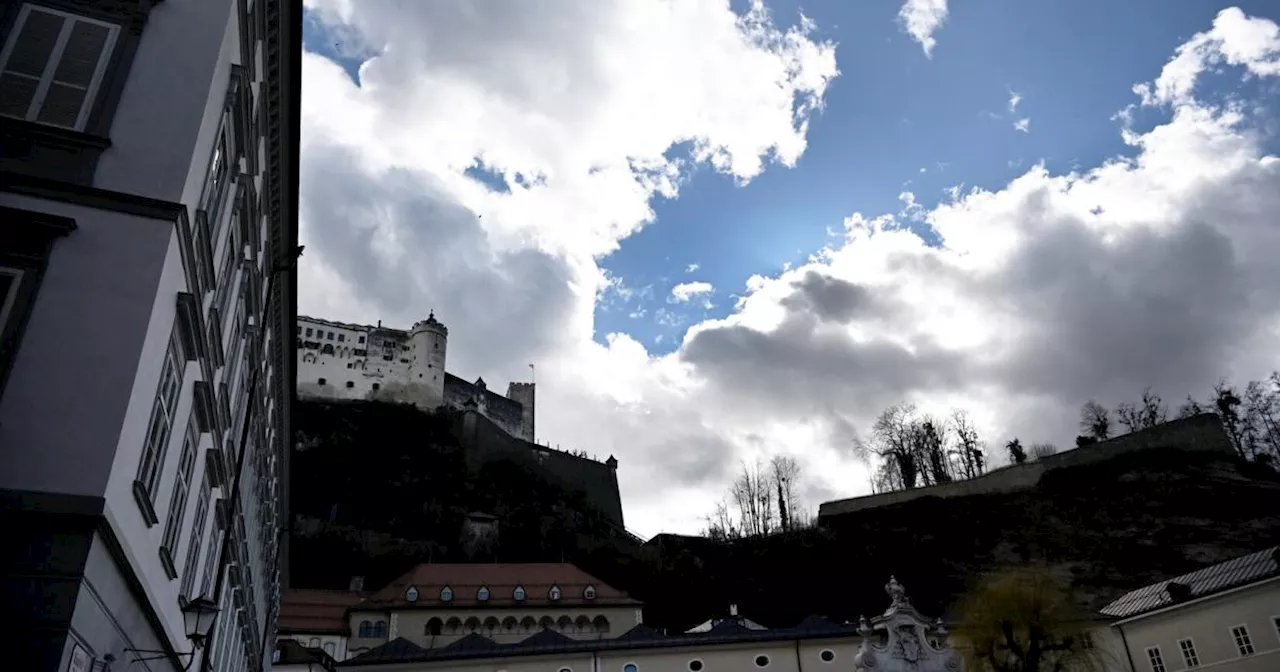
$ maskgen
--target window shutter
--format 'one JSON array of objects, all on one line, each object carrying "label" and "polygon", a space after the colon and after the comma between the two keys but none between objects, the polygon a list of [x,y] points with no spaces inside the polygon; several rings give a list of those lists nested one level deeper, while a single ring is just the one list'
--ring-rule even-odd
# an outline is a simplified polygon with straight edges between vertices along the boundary
[{"label": "window shutter", "polygon": [[56,47],[66,19],[59,15],[29,7],[26,17],[11,46],[11,50],[0,75],[0,112],[6,115],[27,118],[41,81]]},{"label": "window shutter", "polygon": [[78,127],[94,80],[112,32],[107,26],[75,19],[59,62],[40,108],[37,121],[67,127]]}]

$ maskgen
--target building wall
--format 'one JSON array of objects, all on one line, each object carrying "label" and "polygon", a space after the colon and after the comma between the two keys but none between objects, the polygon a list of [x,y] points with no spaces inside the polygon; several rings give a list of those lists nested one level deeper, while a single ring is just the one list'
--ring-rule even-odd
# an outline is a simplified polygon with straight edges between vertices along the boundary
[{"label": "building wall", "polygon": [[1076,448],[1020,465],[1013,465],[992,471],[979,477],[936,486],[916,488],[823,503],[818,511],[821,518],[901,503],[924,497],[940,497],[944,498],[1025,490],[1035,486],[1046,473],[1059,469],[1104,461],[1120,454],[1163,448],[1234,455],[1218,417],[1213,414],[1201,414],[1114,438],[1104,442]]},{"label": "building wall", "polygon": [[[1178,641],[1189,637],[1194,643],[1201,667],[1209,667],[1222,672],[1269,672],[1280,669],[1280,633],[1273,619],[1280,618],[1280,578],[1273,578],[1243,589],[1227,592],[1175,608],[1115,624],[1114,628],[1122,634],[1132,655],[1135,671],[1152,670],[1146,651],[1149,647],[1159,647],[1166,669],[1170,671],[1186,669]],[[1230,629],[1239,625],[1246,625],[1255,651],[1254,655],[1242,657],[1238,652]]]},{"label": "building wall", "polygon": [[[291,639],[309,648],[321,648],[338,662],[346,660],[348,656],[347,645],[348,638],[346,636],[330,634],[283,633],[278,638],[283,639]],[[272,670],[289,670],[290,666],[273,665]]]},{"label": "building wall", "polygon": [[[641,622],[639,607],[614,607],[584,608],[576,606],[563,609],[478,609],[398,611],[389,638],[404,637],[425,648],[441,648],[473,632],[467,625],[469,618],[480,624],[474,631],[499,643],[508,644],[517,643],[542,630],[542,625],[527,627],[521,624],[527,617],[538,623],[547,617],[558,624],[555,628],[548,628],[576,640],[607,639],[617,637]],[[445,627],[441,635],[433,637],[428,634],[427,626],[433,617],[446,624],[455,618],[463,625],[455,630]],[[609,621],[608,630],[597,629],[594,625],[580,628],[576,621],[581,618],[592,621],[602,616]],[[565,616],[576,624],[565,629],[558,625],[559,620]],[[515,619],[516,626],[509,629],[504,626],[508,619]],[[491,630],[485,624],[493,622],[488,619],[494,619],[498,625]],[[352,622],[353,632],[358,632],[359,619]]]}]

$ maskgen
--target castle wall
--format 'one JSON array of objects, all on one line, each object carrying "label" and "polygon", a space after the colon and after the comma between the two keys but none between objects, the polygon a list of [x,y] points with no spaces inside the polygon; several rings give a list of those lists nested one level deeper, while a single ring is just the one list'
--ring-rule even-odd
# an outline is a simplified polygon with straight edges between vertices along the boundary
[{"label": "castle wall", "polygon": [[1048,471],[1105,461],[1117,455],[1159,448],[1235,454],[1216,414],[1207,413],[1173,421],[1094,444],[1080,447],[1020,465],[1013,465],[992,471],[979,477],[936,486],[916,488],[822,503],[819,510],[819,519],[901,503],[925,497],[940,497],[945,498],[1026,490],[1036,486]]},{"label": "castle wall", "polygon": [[521,426],[521,431],[519,435],[527,441],[536,442],[536,434],[534,421],[535,415],[535,383],[529,383],[511,382],[508,387],[507,397],[519,403],[522,407]]},{"label": "castle wall", "polygon": [[496,424],[473,410],[459,414],[455,427],[455,433],[465,448],[470,467],[475,469],[487,462],[504,459],[523,464],[545,475],[549,481],[576,492],[582,493],[586,500],[620,528],[624,527],[622,507],[615,469],[603,463],[541,446],[510,436]]},{"label": "castle wall", "polygon": [[451,408],[464,409],[468,401],[477,400],[476,410],[514,437],[528,441],[532,439],[532,435],[524,433],[523,422],[523,409],[520,403],[485,388],[481,388],[474,384],[451,374],[446,374],[444,389],[444,403]]}]

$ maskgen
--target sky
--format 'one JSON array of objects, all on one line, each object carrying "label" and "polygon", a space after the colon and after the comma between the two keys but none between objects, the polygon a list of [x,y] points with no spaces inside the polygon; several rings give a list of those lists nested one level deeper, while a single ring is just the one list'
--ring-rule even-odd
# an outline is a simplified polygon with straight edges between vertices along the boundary
[{"label": "sky", "polygon": [[799,460],[804,505],[869,493],[869,467],[851,449],[885,407],[906,402],[935,415],[962,408],[975,420],[997,464],[1005,440],[1073,446],[1082,403],[1135,401],[1147,386],[1171,402],[1206,395],[1217,381],[1259,379],[1280,366],[1280,11],[1273,3],[1147,0],[1029,3],[1012,0],[719,1],[713,0],[399,0],[305,0],[299,311],[335,320],[408,326],[432,312],[450,328],[449,371],[500,388],[536,373],[538,442],[617,459],[627,527],[642,535],[699,532],[743,463],[784,453]]}]

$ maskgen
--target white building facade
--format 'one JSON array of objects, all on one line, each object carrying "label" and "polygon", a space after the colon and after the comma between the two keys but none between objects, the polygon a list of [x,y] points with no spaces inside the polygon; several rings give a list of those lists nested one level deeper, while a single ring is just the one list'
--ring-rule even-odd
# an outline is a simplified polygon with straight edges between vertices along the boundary
[{"label": "white building facade", "polygon": [[[297,146],[302,4],[280,0],[29,0],[0,6],[0,350],[0,525],[7,532],[0,617],[6,624],[6,670],[261,670],[270,664],[281,569],[294,356],[292,341],[297,240]],[[220,606],[207,646],[196,650],[184,624],[183,606],[202,596]]]},{"label": "white building facade", "polygon": [[296,330],[297,393],[301,397],[348,400],[379,400],[413,404],[425,410],[433,410],[442,406],[459,409],[473,408],[492,420],[511,436],[533,443],[535,435],[535,385],[531,382],[511,382],[505,396],[488,389],[482,378],[470,382],[446,372],[449,329],[431,313],[408,330],[346,323],[303,316],[297,317]]}]

